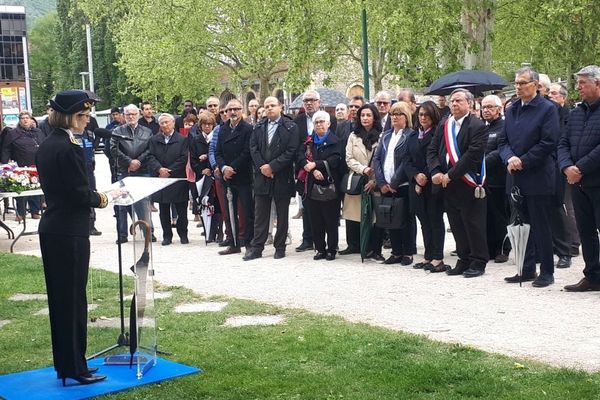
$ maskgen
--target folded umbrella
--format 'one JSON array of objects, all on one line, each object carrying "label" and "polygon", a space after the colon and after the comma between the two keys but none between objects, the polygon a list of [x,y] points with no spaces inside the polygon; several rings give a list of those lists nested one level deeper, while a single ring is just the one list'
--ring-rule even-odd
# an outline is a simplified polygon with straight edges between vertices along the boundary
[{"label": "folded umbrella", "polygon": [[521,195],[519,187],[515,186],[511,188],[510,200],[512,212],[511,218],[513,222],[507,226],[507,231],[509,239],[511,243],[519,278],[519,283],[522,287],[522,279],[525,256],[530,232],[530,225],[525,223],[523,203],[523,196]]},{"label": "folded umbrella", "polygon": [[367,192],[363,190],[361,193],[361,208],[360,231],[360,246],[361,262],[364,262],[364,260],[371,249],[370,246],[371,233],[373,228],[373,211],[372,198],[371,193]]}]

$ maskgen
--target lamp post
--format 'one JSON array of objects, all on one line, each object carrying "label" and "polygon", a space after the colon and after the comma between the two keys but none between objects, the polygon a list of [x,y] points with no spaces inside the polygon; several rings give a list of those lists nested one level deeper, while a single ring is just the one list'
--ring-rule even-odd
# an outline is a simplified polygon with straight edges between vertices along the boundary
[{"label": "lamp post", "polygon": [[90,72],[85,71],[84,72],[80,72],[82,84],[82,90],[86,90],[86,82],[85,76],[90,74],[88,73]]},{"label": "lamp post", "polygon": [[367,23],[367,14],[365,6],[363,0],[362,7],[362,54],[363,74],[364,96],[367,102],[368,102],[370,98],[369,89],[369,83],[368,46]]}]

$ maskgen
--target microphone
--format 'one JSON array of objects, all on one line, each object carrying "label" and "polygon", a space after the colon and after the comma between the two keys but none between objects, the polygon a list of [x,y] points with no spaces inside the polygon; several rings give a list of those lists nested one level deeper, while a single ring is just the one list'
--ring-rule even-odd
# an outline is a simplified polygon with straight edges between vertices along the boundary
[{"label": "microphone", "polygon": [[133,141],[133,138],[125,136],[118,135],[111,131],[103,128],[98,128],[94,130],[94,135],[101,138],[106,139],[111,139],[113,138],[117,140],[129,141]]}]

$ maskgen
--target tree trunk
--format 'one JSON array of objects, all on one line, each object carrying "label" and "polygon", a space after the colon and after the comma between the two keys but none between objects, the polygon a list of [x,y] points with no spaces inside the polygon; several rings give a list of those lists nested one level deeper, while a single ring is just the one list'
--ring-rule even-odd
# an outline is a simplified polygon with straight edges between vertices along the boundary
[{"label": "tree trunk", "polygon": [[472,42],[465,48],[464,65],[464,69],[479,69],[490,70],[492,65],[492,39],[491,37],[494,27],[497,4],[496,0],[469,0],[464,2],[461,18],[461,22],[464,31]]},{"label": "tree trunk", "polygon": [[262,76],[260,77],[259,78],[260,85],[259,94],[259,98],[257,99],[262,105],[262,103],[266,97],[270,96],[270,87],[269,89],[270,81],[270,77],[266,77]]}]

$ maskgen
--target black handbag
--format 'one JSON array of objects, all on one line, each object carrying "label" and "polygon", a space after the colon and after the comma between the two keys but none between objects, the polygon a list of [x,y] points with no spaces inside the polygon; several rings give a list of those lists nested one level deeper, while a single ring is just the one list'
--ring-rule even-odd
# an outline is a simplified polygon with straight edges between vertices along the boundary
[{"label": "black handbag", "polygon": [[342,178],[341,183],[341,190],[345,193],[351,195],[359,195],[362,191],[365,184],[365,175],[357,174],[353,172],[350,172],[345,174]]},{"label": "black handbag", "polygon": [[390,197],[378,195],[373,195],[373,200],[376,219],[376,226],[383,229],[399,229],[403,228],[406,222],[408,212],[407,207],[407,199],[400,197]]},{"label": "black handbag", "polygon": [[324,161],[328,176],[327,179],[328,184],[323,186],[313,183],[310,195],[310,199],[323,202],[332,200],[337,199],[338,195],[333,178],[332,178],[330,170],[327,161]]}]

